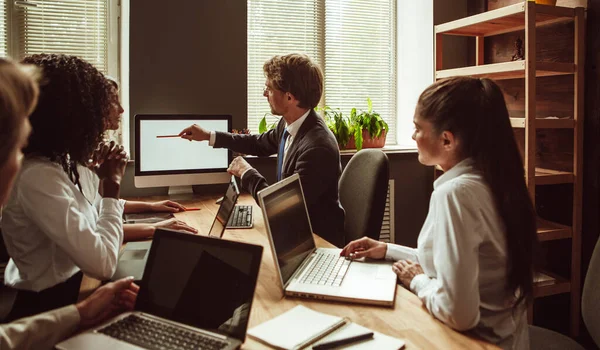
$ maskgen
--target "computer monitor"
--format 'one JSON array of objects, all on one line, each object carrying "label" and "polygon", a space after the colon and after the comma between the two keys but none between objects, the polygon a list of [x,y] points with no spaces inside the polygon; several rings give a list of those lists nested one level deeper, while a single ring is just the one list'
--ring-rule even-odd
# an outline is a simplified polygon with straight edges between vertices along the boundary
[{"label": "computer monitor", "polygon": [[147,187],[169,186],[169,194],[192,193],[192,185],[229,183],[231,177],[226,171],[232,159],[232,152],[225,148],[214,148],[208,145],[208,141],[196,142],[191,142],[176,136],[185,128],[193,124],[197,124],[210,131],[217,131],[230,132],[232,119],[230,115],[186,115],[163,114],[159,115],[135,115],[135,177],[134,181],[136,188]]}]

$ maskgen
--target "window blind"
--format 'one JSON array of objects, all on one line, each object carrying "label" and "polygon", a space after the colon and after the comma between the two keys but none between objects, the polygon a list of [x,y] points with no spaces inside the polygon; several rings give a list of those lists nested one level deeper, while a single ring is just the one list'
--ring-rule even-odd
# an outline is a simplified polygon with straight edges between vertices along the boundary
[{"label": "window blind", "polygon": [[[248,73],[248,128],[254,133],[258,133],[258,125],[263,116],[271,111],[269,105],[263,94],[265,79],[262,67],[265,61],[275,55],[297,52],[305,53],[323,67],[323,49],[324,37],[321,29],[324,18],[324,8],[321,0],[248,0]],[[268,121],[273,122],[275,118]]]},{"label": "window blind", "polygon": [[396,19],[396,0],[284,0],[280,1],[264,0],[248,0],[248,128],[254,133],[258,133],[258,125],[264,114],[270,112],[266,98],[262,96],[265,79],[262,69],[263,63],[274,55],[295,52],[302,52],[307,54],[323,68],[325,79],[325,90],[323,103],[333,108],[339,108],[348,116],[351,108],[367,109],[367,97],[372,98],[374,110],[380,113],[390,127],[387,143],[392,144],[396,143],[396,79],[395,71],[396,53],[395,41]]},{"label": "window blind", "polygon": [[105,74],[108,72],[108,44],[109,40],[108,25],[108,0],[40,0],[36,1],[18,2],[15,7],[17,13],[19,44],[19,57],[40,53],[57,53],[75,55],[88,61]]},{"label": "window blind", "polygon": [[8,35],[7,31],[8,15],[7,0],[0,0],[0,57],[8,57]]},{"label": "window blind", "polygon": [[389,144],[396,144],[396,78],[395,69],[396,61],[395,38],[395,6],[396,0],[326,0],[325,32],[325,104],[333,108],[339,108],[347,117],[352,108],[367,110],[367,97],[371,98],[374,111],[378,112],[391,128],[385,140]]}]

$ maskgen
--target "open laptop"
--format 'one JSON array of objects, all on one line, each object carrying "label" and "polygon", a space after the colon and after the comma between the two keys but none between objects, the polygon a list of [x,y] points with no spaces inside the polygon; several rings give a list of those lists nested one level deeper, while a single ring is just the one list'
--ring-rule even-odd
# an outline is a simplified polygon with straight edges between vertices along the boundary
[{"label": "open laptop", "polygon": [[83,349],[109,349],[113,350],[132,349],[238,349],[245,339],[263,248],[260,246],[159,229],[155,234],[134,311],[122,314],[95,328],[75,336],[58,344],[56,348],[64,350]]},{"label": "open laptop", "polygon": [[221,203],[209,232],[209,237],[214,237],[221,238],[223,234],[229,220],[233,212],[236,205],[237,200],[240,194],[239,189],[236,182],[235,178],[232,174],[231,178],[230,183],[226,192],[222,199]]},{"label": "open laptop", "polygon": [[391,269],[392,262],[378,261],[348,260],[340,256],[341,249],[316,248],[299,176],[295,174],[258,192],[258,198],[262,211],[273,255],[276,259],[276,265],[285,295],[380,305],[392,306],[395,300],[397,275]]},{"label": "open laptop", "polygon": [[[115,273],[111,279],[113,281],[133,275],[136,282],[141,280],[143,274],[152,241],[144,241],[142,242],[131,242],[127,243],[120,256]],[[209,232],[209,237],[214,237],[221,238],[225,229],[225,224],[228,220],[239,196],[239,190],[234,176],[231,176],[231,180]]]}]

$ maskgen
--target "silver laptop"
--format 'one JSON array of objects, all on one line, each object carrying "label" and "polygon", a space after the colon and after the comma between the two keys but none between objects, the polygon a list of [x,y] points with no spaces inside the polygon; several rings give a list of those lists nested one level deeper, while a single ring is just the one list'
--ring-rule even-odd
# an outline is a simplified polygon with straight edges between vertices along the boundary
[{"label": "silver laptop", "polygon": [[340,256],[341,249],[316,248],[299,176],[295,174],[259,192],[258,197],[268,234],[273,255],[276,259],[276,265],[285,295],[389,306],[394,304],[397,282],[397,278],[391,267],[393,263],[386,261],[352,261]]},{"label": "silver laptop", "polygon": [[100,326],[59,343],[56,347],[63,350],[84,349],[88,350],[103,349],[119,350],[128,349],[238,349],[245,339],[263,248],[255,245],[159,229],[155,234],[134,311],[122,314]]},{"label": "silver laptop", "polygon": [[[121,254],[114,274],[111,280],[114,281],[125,277],[132,276],[136,282],[141,280],[147,260],[152,241],[144,241],[142,242],[133,242],[127,243]],[[210,237],[221,238],[225,230],[227,221],[232,213],[240,193],[234,175],[232,178],[221,203],[209,232]]]}]

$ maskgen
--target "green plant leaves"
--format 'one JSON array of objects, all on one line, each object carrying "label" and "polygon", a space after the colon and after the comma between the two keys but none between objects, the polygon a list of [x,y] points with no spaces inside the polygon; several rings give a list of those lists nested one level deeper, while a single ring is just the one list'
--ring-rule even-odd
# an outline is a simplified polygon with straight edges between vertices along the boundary
[{"label": "green plant leaves", "polygon": [[338,145],[342,148],[346,146],[350,138],[349,124],[348,123],[347,118],[344,117],[340,109],[333,109],[328,106],[325,106],[319,110],[323,112],[324,118],[328,127],[332,132],[336,138]]},{"label": "green plant leaves", "polygon": [[274,129],[277,125],[279,121],[279,118],[275,118],[277,119],[272,123],[269,125],[267,125],[267,116],[272,116],[271,114],[267,113],[265,113],[259,124],[259,133],[261,133],[261,134],[269,130]]},{"label": "green plant leaves", "polygon": [[[315,107],[315,111],[321,112],[327,126],[333,133],[340,148],[345,148],[353,136],[357,150],[361,150],[364,142],[363,137],[363,130],[367,131],[370,138],[380,138],[385,129],[386,134],[389,130],[388,125],[379,114],[373,110],[372,100],[367,96],[367,111],[361,110],[360,112],[355,108],[350,109],[349,117],[345,117],[339,108],[332,108],[328,106],[319,107]],[[263,133],[276,127],[278,119],[273,123],[269,125],[267,119],[270,114],[266,113],[261,120],[259,124],[259,132]]]},{"label": "green plant leaves", "polygon": [[357,151],[360,151],[362,148],[363,143],[363,139],[362,128],[359,128],[355,127],[354,130],[354,136],[355,144]]},{"label": "green plant leaves", "polygon": [[266,114],[261,120],[259,124],[259,133],[261,133],[261,134],[267,131],[267,127]]}]

